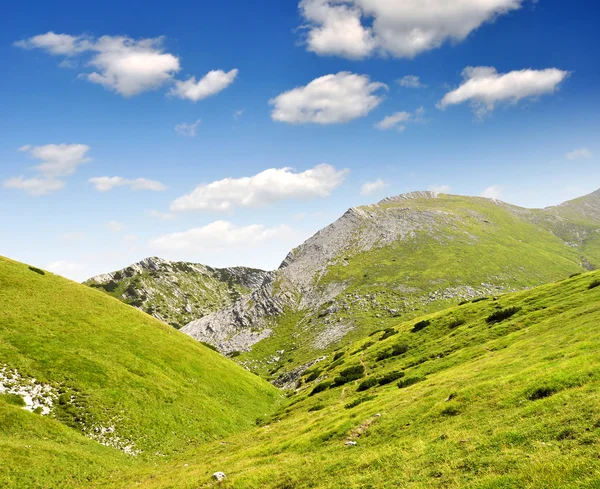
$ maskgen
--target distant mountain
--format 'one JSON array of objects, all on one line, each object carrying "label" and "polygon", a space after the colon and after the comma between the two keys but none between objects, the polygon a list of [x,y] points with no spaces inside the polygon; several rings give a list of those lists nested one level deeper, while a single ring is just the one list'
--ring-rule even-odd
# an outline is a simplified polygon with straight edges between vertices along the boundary
[{"label": "distant mountain", "polygon": [[259,373],[276,375],[349,341],[358,339],[376,329],[463,301],[533,287],[600,265],[600,241],[599,192],[552,208],[531,210],[484,198],[446,195],[429,192],[416,192],[385,199],[378,204],[354,208],[290,253],[276,272],[265,280],[262,286],[225,308],[188,324],[181,330],[197,339],[217,346],[222,352],[235,354],[243,365]]},{"label": "distant mountain", "polygon": [[97,276],[87,280],[84,284],[101,290],[177,328],[195,320],[232,304],[242,296],[251,292],[262,285],[265,280],[270,276],[270,272],[244,267],[218,269],[199,264],[180,262],[174,262],[152,257],[118,271]]}]

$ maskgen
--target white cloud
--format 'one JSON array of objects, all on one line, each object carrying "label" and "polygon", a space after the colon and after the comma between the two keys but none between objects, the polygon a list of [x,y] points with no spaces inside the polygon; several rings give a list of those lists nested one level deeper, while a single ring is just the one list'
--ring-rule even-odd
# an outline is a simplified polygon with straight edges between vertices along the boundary
[{"label": "white cloud", "polygon": [[199,118],[196,122],[192,123],[180,123],[175,126],[175,131],[184,136],[195,137],[197,128],[200,125],[201,121]]},{"label": "white cloud", "polygon": [[161,182],[144,178],[128,179],[119,176],[111,177],[104,176],[102,177],[94,177],[87,180],[94,185],[96,190],[100,192],[106,192],[118,187],[128,187],[132,190],[137,191],[141,190],[154,191],[164,191],[167,187]]},{"label": "white cloud", "polygon": [[442,194],[446,194],[450,192],[451,188],[449,185],[442,185],[436,184],[429,187],[429,191],[436,193]]},{"label": "white cloud", "polygon": [[147,212],[149,216],[164,221],[171,220],[175,219],[176,216],[173,214],[154,210],[150,210]]},{"label": "white cloud", "polygon": [[396,81],[401,86],[405,88],[425,88],[428,86],[421,82],[420,77],[413,75],[408,75]]},{"label": "white cloud", "polygon": [[366,115],[383,101],[383,97],[375,93],[382,89],[388,89],[385,84],[371,81],[367,75],[359,75],[347,72],[340,72],[315,79],[305,86],[296,88],[281,94],[269,101],[270,105],[274,106],[271,116],[273,120],[277,121],[297,124],[306,123],[329,124],[344,123]]},{"label": "white cloud", "polygon": [[497,200],[501,198],[503,193],[502,189],[499,185],[495,185],[487,188],[482,192],[481,197]]},{"label": "white cloud", "polygon": [[413,113],[405,112],[407,111],[398,112],[386,117],[374,126],[380,130],[388,130],[394,128],[401,132],[406,129],[406,124],[410,122],[423,123],[425,118],[423,118],[425,110],[422,106]]},{"label": "white cloud", "polygon": [[57,180],[41,178],[35,178],[27,179],[22,176],[14,178],[4,181],[2,185],[5,188],[22,190],[33,196],[42,196],[56,191],[61,190],[65,187],[65,183],[61,180]]},{"label": "white cloud", "polygon": [[252,225],[240,227],[226,221],[217,221],[205,226],[191,229],[187,231],[169,234],[153,239],[150,243],[151,247],[160,250],[176,251],[187,250],[210,250],[253,246],[267,241],[291,234],[292,230],[287,226],[268,228],[262,225]]},{"label": "white cloud", "polygon": [[361,195],[366,196],[372,195],[378,193],[382,191],[386,188],[389,187],[389,183],[386,182],[380,178],[372,182],[367,182],[362,185],[360,193]]},{"label": "white cloud", "polygon": [[585,159],[589,159],[593,158],[593,153],[587,148],[580,148],[566,154],[565,157],[570,160]]},{"label": "white cloud", "polygon": [[122,223],[112,220],[114,221],[109,221],[106,225],[107,229],[111,232],[115,233],[119,233],[123,232],[126,228]]},{"label": "white cloud", "polygon": [[181,70],[179,57],[165,51],[163,45],[163,37],[135,39],[124,36],[104,36],[97,38],[48,32],[28,39],[16,42],[16,46],[26,49],[42,49],[53,55],[60,55],[70,57],[62,61],[61,66],[74,66],[73,58],[77,56],[82,57],[86,65],[93,67],[95,71],[80,74],[79,76],[93,83],[99,84],[124,96],[129,97],[158,88],[169,83],[176,83],[170,94],[196,101],[219,92],[233,82],[239,71],[233,70],[227,73],[220,70],[211,71],[197,83],[194,77],[184,81],[175,80],[173,76]]},{"label": "white cloud", "polygon": [[46,269],[56,274],[69,277],[78,272],[85,271],[86,265],[80,263],[63,260],[59,260],[51,263],[46,266]]},{"label": "white cloud", "polygon": [[464,81],[458,88],[446,94],[437,107],[445,110],[447,106],[469,102],[477,115],[481,117],[494,110],[496,104],[500,102],[516,103],[525,98],[536,97],[546,94],[554,93],[560,84],[570,73],[554,68],[542,70],[536,70],[528,69],[501,74],[493,67],[467,67],[463,72]]},{"label": "white cloud", "polygon": [[262,207],[286,199],[308,199],[329,196],[335,189],[341,185],[349,170],[338,170],[331,165],[321,164],[303,172],[295,173],[291,168],[269,169],[251,177],[229,178],[198,186],[192,192],[177,199],[171,205],[171,211],[228,211],[237,207]]},{"label": "white cloud", "polygon": [[234,120],[239,120],[243,115],[245,111],[245,109],[243,109],[236,111],[234,114]]},{"label": "white cloud", "polygon": [[472,32],[486,22],[492,21],[499,16],[520,8],[525,0],[406,0],[399,1],[389,0],[302,0],[299,4],[300,13],[307,23],[302,27],[307,28],[306,41],[307,49],[320,55],[334,55],[357,59],[376,54],[411,58],[423,52],[439,47],[447,41],[462,41]]},{"label": "white cloud", "polygon": [[47,177],[51,178],[73,174],[77,167],[91,160],[87,155],[90,149],[89,146],[81,144],[49,144],[42,146],[23,146],[18,150],[29,153],[31,157],[42,161],[43,162],[34,168]]},{"label": "white cloud", "polygon": [[175,81],[175,85],[169,93],[180,98],[191,100],[195,102],[216,94],[223,90],[233,83],[238,74],[238,70],[234,69],[228,72],[220,70],[215,70],[211,71],[201,79],[197,81],[194,76],[185,81]]}]

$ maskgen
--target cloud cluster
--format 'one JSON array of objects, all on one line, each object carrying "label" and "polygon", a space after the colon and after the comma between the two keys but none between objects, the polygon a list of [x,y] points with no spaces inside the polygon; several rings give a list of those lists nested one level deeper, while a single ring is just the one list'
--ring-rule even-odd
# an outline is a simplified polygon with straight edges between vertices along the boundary
[{"label": "cloud cluster", "polygon": [[331,165],[321,164],[303,172],[295,173],[291,168],[269,169],[250,177],[236,178],[229,178],[198,186],[192,192],[177,199],[171,205],[171,211],[179,212],[184,211],[229,211],[238,207],[261,207],[287,199],[308,199],[328,196],[342,184],[349,170],[338,170]]},{"label": "cloud cluster", "polygon": [[570,160],[586,159],[590,159],[593,158],[593,153],[587,148],[580,148],[566,154],[565,157]]},{"label": "cloud cluster", "polygon": [[501,74],[493,67],[467,67],[463,72],[464,81],[458,88],[446,94],[437,107],[444,109],[449,106],[469,102],[477,115],[481,117],[494,110],[496,104],[503,102],[516,103],[525,98],[536,97],[546,94],[554,93],[560,84],[570,73],[554,68],[542,70],[536,70],[528,69]]},{"label": "cloud cluster", "polygon": [[106,192],[118,187],[128,187],[132,190],[137,191],[141,190],[154,191],[158,192],[166,190],[166,186],[161,182],[144,178],[128,179],[118,176],[112,177],[105,176],[101,177],[95,177],[88,179],[89,183],[93,184],[96,190],[100,192]]},{"label": "cloud cluster", "polygon": [[420,77],[413,75],[406,75],[406,76],[397,80],[397,82],[401,87],[408,88],[425,88],[428,86],[421,82]]},{"label": "cloud cluster", "polygon": [[194,76],[185,81],[176,81],[174,86],[169,93],[182,99],[187,99],[195,102],[216,94],[223,90],[233,83],[238,74],[238,70],[234,69],[228,72],[220,70],[215,70],[211,71],[201,79],[197,81]]},{"label": "cloud cluster", "polygon": [[191,137],[195,137],[196,135],[197,127],[201,124],[201,120],[199,119],[193,123],[180,123],[175,126],[175,131],[180,134],[184,136]]},{"label": "cloud cluster", "polygon": [[424,115],[425,111],[424,107],[421,107],[413,113],[407,112],[406,111],[398,112],[386,117],[374,126],[380,130],[388,130],[394,128],[401,132],[405,130],[407,123],[413,122],[420,123],[424,123]]},{"label": "cloud cluster", "polygon": [[382,191],[386,188],[389,187],[389,183],[386,182],[380,178],[372,182],[367,182],[362,185],[361,188],[360,194],[364,196],[369,196],[378,193]]},{"label": "cloud cluster", "polygon": [[141,39],[137,40],[126,36],[103,36],[96,38],[48,32],[15,43],[16,46],[25,49],[42,49],[52,55],[67,56],[67,65],[71,64],[69,60],[77,56],[86,56],[86,64],[96,69],[90,73],[84,73],[79,76],[93,83],[99,84],[124,96],[129,97],[158,88],[168,83],[175,83],[172,93],[180,97],[196,101],[219,92],[228,86],[237,74],[237,69],[227,73],[220,71],[212,71],[196,83],[194,76],[186,81],[178,81],[173,78],[181,69],[179,57],[165,51],[163,45],[164,41],[163,37]]},{"label": "cloud cluster", "polygon": [[287,226],[281,226],[270,228],[260,225],[237,226],[227,221],[220,220],[202,227],[193,228],[187,231],[169,234],[153,239],[150,243],[151,247],[162,251],[203,250],[210,250],[252,246],[287,235],[291,234],[292,230]]},{"label": "cloud cluster", "polygon": [[451,187],[448,185],[442,185],[437,184],[430,186],[428,190],[435,193],[440,194],[447,194],[451,191]]},{"label": "cloud cluster", "polygon": [[87,156],[90,149],[88,145],[78,144],[51,144],[42,146],[34,146],[28,145],[21,147],[19,151],[28,153],[30,157],[42,162],[33,168],[39,173],[31,179],[21,176],[4,181],[2,187],[22,190],[33,196],[45,195],[62,189],[66,186],[63,177],[73,174],[79,166],[92,160]]},{"label": "cloud cluster", "polygon": [[501,187],[497,185],[494,185],[487,188],[482,192],[481,197],[488,198],[494,200],[499,200],[502,196],[503,192]]},{"label": "cloud cluster", "polygon": [[283,93],[268,102],[274,107],[271,116],[273,120],[287,123],[298,124],[306,123],[327,124],[344,123],[366,115],[383,101],[383,97],[377,94],[382,89],[388,89],[385,84],[371,81],[367,75],[359,75],[347,72],[342,72],[335,74],[330,74],[311,81],[308,85],[296,88]]},{"label": "cloud cluster", "polygon": [[404,0],[400,1],[382,0],[300,0],[299,9],[305,23],[307,49],[320,55],[334,55],[354,59],[359,59],[376,54],[412,58],[419,54],[439,47],[447,41],[461,41],[486,22],[492,21],[499,16],[520,8],[526,0]]}]

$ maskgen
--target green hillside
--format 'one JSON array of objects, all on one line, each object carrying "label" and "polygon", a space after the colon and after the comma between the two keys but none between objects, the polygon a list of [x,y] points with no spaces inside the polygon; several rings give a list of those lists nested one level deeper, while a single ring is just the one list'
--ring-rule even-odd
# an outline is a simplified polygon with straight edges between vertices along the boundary
[{"label": "green hillside", "polygon": [[123,466],[165,460],[194,446],[252,427],[257,417],[272,411],[280,396],[275,388],[218,354],[161,322],[98,291],[4,258],[0,258],[0,445],[0,487],[82,487],[90,479]]},{"label": "green hillside", "polygon": [[466,303],[416,320],[398,323],[387,331],[372,331],[371,335],[337,352],[308,370],[284,407],[273,416],[260,418],[256,431],[232,436],[223,443],[209,443],[161,466],[137,469],[98,486],[192,489],[215,486],[210,474],[222,470],[228,477],[222,488],[388,488],[529,488],[534,489],[600,488],[600,272],[591,272],[527,291]]},{"label": "green hillside", "polygon": [[[337,221],[291,252],[283,266],[276,272],[274,284],[239,301],[237,306],[192,323],[183,330],[200,340],[211,341],[216,335],[205,331],[224,331],[231,336],[239,333],[239,317],[248,317],[253,330],[264,328],[272,331],[267,338],[247,347],[237,360],[260,374],[273,379],[290,370],[362,337],[375,327],[386,328],[396,323],[446,308],[463,300],[532,288],[571,274],[593,269],[600,264],[600,213],[591,212],[600,206],[600,192],[557,207],[541,210],[525,209],[484,198],[424,193],[415,193],[384,200],[378,204],[353,209]],[[266,296],[281,307],[267,315],[253,313]],[[232,340],[222,339],[219,345]]]}]

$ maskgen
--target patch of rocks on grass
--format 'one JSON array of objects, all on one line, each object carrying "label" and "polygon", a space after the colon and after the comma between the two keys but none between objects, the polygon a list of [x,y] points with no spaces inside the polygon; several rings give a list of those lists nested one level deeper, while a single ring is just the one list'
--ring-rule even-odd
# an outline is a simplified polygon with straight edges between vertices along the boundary
[{"label": "patch of rocks on grass", "polygon": [[27,378],[21,375],[17,369],[11,369],[6,365],[0,367],[0,394],[15,395],[21,397],[24,403],[23,408],[28,411],[38,413],[45,416],[51,413],[54,404],[58,398],[58,394],[55,388],[48,384],[44,384],[38,381],[34,378]]}]

